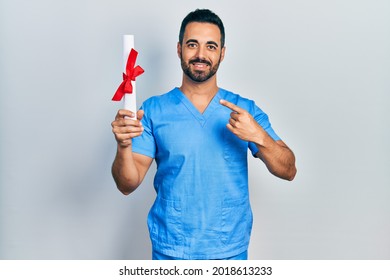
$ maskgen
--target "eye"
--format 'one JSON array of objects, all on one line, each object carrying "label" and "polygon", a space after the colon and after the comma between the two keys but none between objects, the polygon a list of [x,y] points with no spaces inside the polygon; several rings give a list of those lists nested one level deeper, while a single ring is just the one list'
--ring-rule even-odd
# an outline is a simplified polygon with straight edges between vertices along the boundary
[{"label": "eye", "polygon": [[197,46],[197,44],[195,43],[189,43],[187,44],[188,48],[196,48]]},{"label": "eye", "polygon": [[214,45],[208,45],[208,47],[207,45],[208,49],[213,50],[217,50],[217,47]]}]

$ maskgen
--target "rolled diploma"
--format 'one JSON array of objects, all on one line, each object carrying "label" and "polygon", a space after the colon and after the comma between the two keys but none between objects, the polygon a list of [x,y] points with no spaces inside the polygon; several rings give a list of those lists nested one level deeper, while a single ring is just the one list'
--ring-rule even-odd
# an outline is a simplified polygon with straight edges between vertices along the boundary
[{"label": "rolled diploma", "polygon": [[[135,115],[136,116],[131,119],[136,119],[137,108],[136,99],[136,83],[135,81],[131,81],[132,83],[133,91],[131,94],[127,93],[124,96],[124,109],[131,111],[135,114]],[[126,66],[129,55],[132,48],[134,48],[134,35],[123,35],[123,65],[124,73],[126,73]]]}]

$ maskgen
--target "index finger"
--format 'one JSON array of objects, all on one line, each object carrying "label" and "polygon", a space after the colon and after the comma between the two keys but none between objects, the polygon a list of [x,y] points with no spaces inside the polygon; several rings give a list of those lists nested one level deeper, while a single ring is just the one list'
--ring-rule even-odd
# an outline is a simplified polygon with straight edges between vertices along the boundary
[{"label": "index finger", "polygon": [[124,117],[128,117],[132,118],[136,115],[134,113],[128,110],[124,109],[120,109],[117,114],[116,119],[119,119]]},{"label": "index finger", "polygon": [[222,99],[220,100],[220,104],[221,104],[226,107],[238,113],[244,112],[242,111],[244,110],[240,107],[228,101]]}]

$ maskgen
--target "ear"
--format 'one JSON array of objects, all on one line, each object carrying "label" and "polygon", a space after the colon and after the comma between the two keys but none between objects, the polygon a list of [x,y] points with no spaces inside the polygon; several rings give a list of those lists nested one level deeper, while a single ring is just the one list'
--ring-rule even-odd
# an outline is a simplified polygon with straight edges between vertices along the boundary
[{"label": "ear", "polygon": [[179,58],[181,58],[182,48],[180,42],[178,42],[177,45],[177,54]]},{"label": "ear", "polygon": [[225,45],[221,50],[221,63],[224,59],[226,47]]}]

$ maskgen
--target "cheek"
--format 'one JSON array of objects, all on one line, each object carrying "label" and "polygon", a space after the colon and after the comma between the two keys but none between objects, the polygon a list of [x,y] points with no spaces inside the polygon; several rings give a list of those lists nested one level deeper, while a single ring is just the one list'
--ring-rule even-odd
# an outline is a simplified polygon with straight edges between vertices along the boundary
[{"label": "cheek", "polygon": [[182,61],[186,61],[187,62],[191,56],[189,56],[188,52],[183,52],[185,53],[182,52],[180,57]]},{"label": "cheek", "polygon": [[222,60],[221,61],[221,56],[219,55],[214,55],[212,58],[213,63],[214,65],[219,64]]}]

